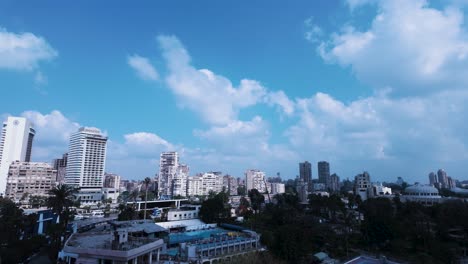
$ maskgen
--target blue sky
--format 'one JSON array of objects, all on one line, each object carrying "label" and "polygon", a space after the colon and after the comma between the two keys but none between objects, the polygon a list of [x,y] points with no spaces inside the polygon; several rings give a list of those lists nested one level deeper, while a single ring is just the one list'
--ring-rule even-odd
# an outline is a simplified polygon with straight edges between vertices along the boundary
[{"label": "blue sky", "polygon": [[333,1],[295,1],[287,4],[281,1],[250,1],[231,3],[215,1],[144,1],[125,6],[109,1],[84,1],[69,3],[46,1],[39,3],[3,0],[0,4],[0,88],[2,92],[0,116],[22,115],[32,119],[37,128],[33,159],[48,161],[66,152],[68,135],[80,126],[95,126],[109,135],[107,170],[134,179],[154,175],[158,168],[157,162],[160,151],[175,150],[180,151],[182,161],[189,164],[192,174],[215,169],[240,177],[247,168],[263,169],[270,175],[280,172],[285,179],[298,175],[298,161],[329,160],[333,171],[344,179],[368,169],[373,180],[394,181],[399,175],[410,182],[419,181],[426,182],[428,172],[443,168],[456,179],[467,179],[465,172],[468,156],[466,126],[468,94],[468,34],[465,19],[467,2],[462,0],[425,1],[421,0],[376,1],[372,0],[339,0]]}]

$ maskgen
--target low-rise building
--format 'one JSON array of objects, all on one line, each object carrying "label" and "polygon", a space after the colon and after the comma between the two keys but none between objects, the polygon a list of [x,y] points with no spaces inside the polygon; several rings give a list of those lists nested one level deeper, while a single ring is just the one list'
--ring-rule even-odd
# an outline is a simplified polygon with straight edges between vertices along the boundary
[{"label": "low-rise building", "polygon": [[169,221],[173,221],[191,219],[198,219],[199,213],[201,206],[199,205],[193,205],[189,206],[182,206],[178,209],[172,209],[168,211],[167,216],[167,220]]},{"label": "low-rise building", "polygon": [[8,174],[6,191],[5,196],[17,202],[29,196],[41,196],[45,197],[48,196],[48,192],[55,186],[57,171],[50,164],[42,162],[26,162],[14,161],[10,166]]},{"label": "low-rise building", "polygon": [[152,263],[154,260],[157,264],[160,259],[160,253],[166,249],[166,244],[164,240],[168,233],[167,229],[161,227],[155,224],[151,221],[139,220],[141,221],[119,221],[111,222],[110,226],[82,233],[75,233],[67,240],[63,249],[59,254],[59,258],[69,263],[97,264],[104,263],[124,264],[131,263]]},{"label": "low-rise building", "polygon": [[442,198],[439,193],[438,189],[430,185],[415,184],[406,188],[400,198],[403,201],[417,202],[426,205],[431,205],[436,204],[442,202]]}]

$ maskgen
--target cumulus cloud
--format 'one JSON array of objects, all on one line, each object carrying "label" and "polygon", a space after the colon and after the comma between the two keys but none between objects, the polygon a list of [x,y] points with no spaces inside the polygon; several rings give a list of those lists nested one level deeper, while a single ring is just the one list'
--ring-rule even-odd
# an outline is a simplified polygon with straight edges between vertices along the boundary
[{"label": "cumulus cloud", "polygon": [[[465,73],[468,69],[468,33],[464,25],[464,15],[460,9],[453,7],[447,7],[441,10],[429,6],[426,0],[386,0],[378,2],[378,12],[367,30],[359,30],[352,26],[347,25],[318,46],[318,52],[324,60],[330,63],[337,63],[343,66],[349,66],[359,79],[377,88],[392,87],[395,94],[417,94],[437,91],[443,89],[454,89],[465,88],[468,77]],[[348,3],[353,2],[353,6],[369,1],[348,1]]]},{"label": "cumulus cloud", "polygon": [[[269,93],[267,89],[258,81],[247,79],[242,79],[238,85],[234,86],[230,80],[207,69],[198,69],[191,65],[191,59],[187,51],[179,40],[173,36],[159,36],[158,40],[161,47],[163,56],[166,60],[169,73],[166,79],[167,85],[177,97],[180,106],[191,110],[199,114],[206,123],[216,125],[225,125],[237,120],[239,112],[242,109],[264,102]],[[276,103],[276,100],[270,100],[271,103]],[[290,107],[285,109],[289,111]],[[285,102],[284,98],[281,102]]]},{"label": "cumulus cloud", "polygon": [[49,61],[58,56],[58,52],[53,48],[50,45],[43,37],[37,36],[30,32],[18,33],[9,32],[4,28],[0,28],[0,68],[23,71],[31,71],[37,69],[41,61]]},{"label": "cumulus cloud", "polygon": [[[286,134],[290,139],[291,145],[301,153],[312,155],[317,159],[339,160],[343,164],[357,163],[363,167],[370,166],[377,161],[398,162],[401,167],[385,169],[401,173],[409,168],[420,173],[423,166],[429,171],[432,164],[444,164],[462,162],[468,158],[468,138],[463,133],[468,127],[461,119],[468,111],[464,103],[468,98],[468,92],[444,92],[426,97],[417,97],[394,99],[385,96],[373,96],[356,100],[346,104],[326,94],[318,93],[309,98],[298,100],[298,107],[300,114],[300,119],[298,123],[287,130]],[[422,175],[409,175],[413,177],[425,177]]]},{"label": "cumulus cloud", "polygon": [[153,81],[158,81],[159,79],[159,74],[149,61],[148,59],[135,54],[136,55],[128,56],[127,58],[127,62],[136,72],[139,77],[144,80]]}]

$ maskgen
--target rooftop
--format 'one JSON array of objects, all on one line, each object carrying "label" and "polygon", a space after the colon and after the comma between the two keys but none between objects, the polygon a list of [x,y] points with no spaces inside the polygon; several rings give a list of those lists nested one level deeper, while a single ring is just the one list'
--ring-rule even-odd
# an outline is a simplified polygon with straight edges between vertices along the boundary
[{"label": "rooftop", "polygon": [[157,225],[151,220],[132,220],[130,221],[114,221],[110,223],[113,226],[118,230],[123,229],[127,230],[129,233],[144,232],[148,234],[162,232],[168,232],[168,229],[165,228],[159,225]]}]

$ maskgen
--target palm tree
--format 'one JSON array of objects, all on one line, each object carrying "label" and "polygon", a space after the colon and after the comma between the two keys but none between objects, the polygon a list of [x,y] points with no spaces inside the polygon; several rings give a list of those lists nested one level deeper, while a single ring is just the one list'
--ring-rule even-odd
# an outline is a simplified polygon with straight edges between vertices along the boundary
[{"label": "palm tree", "polygon": [[78,189],[68,185],[60,185],[48,191],[50,195],[47,200],[47,207],[52,209],[52,211],[58,215],[59,219],[59,223],[55,226],[53,226],[51,230],[56,230],[52,232],[54,250],[58,252],[62,246],[62,241],[66,240],[59,237],[66,233],[66,229],[71,216],[70,208],[75,204],[75,196],[74,196]]},{"label": "palm tree", "polygon": [[48,191],[50,196],[47,200],[47,207],[52,209],[52,211],[58,214],[60,218],[59,220],[63,223],[65,228],[68,223],[69,217],[69,208],[74,205],[75,201],[75,195],[78,190],[72,186],[66,185],[60,185]]},{"label": "palm tree", "polygon": [[144,180],[145,190],[145,203],[144,218],[146,221],[146,215],[147,203],[148,187],[151,182],[151,179],[148,177],[147,176]]}]

